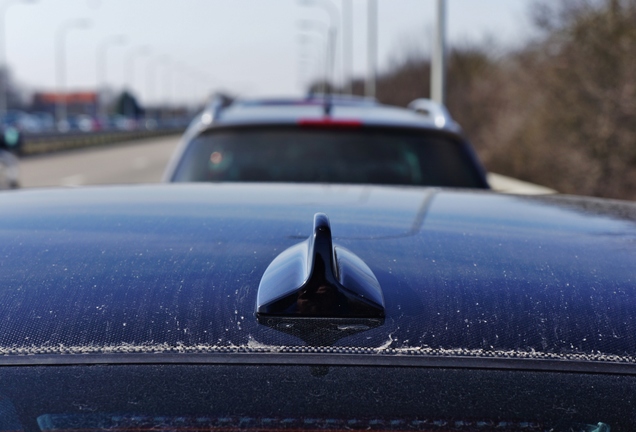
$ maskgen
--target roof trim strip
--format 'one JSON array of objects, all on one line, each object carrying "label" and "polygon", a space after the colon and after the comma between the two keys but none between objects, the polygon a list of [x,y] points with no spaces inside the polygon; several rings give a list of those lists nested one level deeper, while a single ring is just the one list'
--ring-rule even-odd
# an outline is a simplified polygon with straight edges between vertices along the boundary
[{"label": "roof trim strip", "polygon": [[343,354],[331,355],[311,353],[235,353],[208,354],[203,353],[123,354],[44,355],[0,357],[0,367],[19,366],[61,366],[106,364],[111,365],[134,365],[153,364],[176,365],[206,364],[213,365],[279,365],[298,366],[317,365],[326,366],[411,367],[461,369],[512,370],[523,371],[607,374],[636,376],[636,363],[625,363],[594,361],[582,361],[482,357],[402,356],[389,355]]}]

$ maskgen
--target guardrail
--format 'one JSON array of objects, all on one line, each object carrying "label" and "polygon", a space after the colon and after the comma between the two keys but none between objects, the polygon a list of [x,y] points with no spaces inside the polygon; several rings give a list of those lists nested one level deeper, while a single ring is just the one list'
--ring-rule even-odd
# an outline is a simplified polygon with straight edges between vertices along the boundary
[{"label": "guardrail", "polygon": [[177,128],[165,128],[150,130],[139,130],[123,131],[119,130],[90,132],[44,133],[33,134],[25,133],[23,137],[23,143],[19,153],[22,155],[31,155],[94,146],[116,143],[117,142],[128,141],[183,133],[185,128],[179,127]]}]

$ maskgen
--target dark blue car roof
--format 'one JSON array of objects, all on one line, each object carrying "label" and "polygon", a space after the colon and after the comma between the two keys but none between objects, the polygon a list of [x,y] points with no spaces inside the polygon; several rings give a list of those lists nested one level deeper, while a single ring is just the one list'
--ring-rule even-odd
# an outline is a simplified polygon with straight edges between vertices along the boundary
[{"label": "dark blue car roof", "polygon": [[[0,195],[0,355],[1,362],[37,362],[39,358],[86,358],[78,354],[107,355],[134,353],[299,353],[368,354],[372,357],[573,360],[630,364],[636,362],[636,204],[561,196],[534,198],[479,192],[409,187],[402,188],[331,185],[196,184],[12,192]],[[330,218],[334,242],[358,255],[378,278],[386,305],[386,318],[382,326],[340,339],[332,346],[310,346],[296,337],[259,324],[254,315],[257,291],[263,272],[279,253],[310,236],[315,212],[325,212]]]}]

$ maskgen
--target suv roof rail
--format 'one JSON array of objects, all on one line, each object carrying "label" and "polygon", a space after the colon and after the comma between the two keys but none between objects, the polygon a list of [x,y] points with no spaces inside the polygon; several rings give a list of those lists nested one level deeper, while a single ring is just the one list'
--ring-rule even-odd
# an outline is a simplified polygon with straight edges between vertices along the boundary
[{"label": "suv roof rail", "polygon": [[424,98],[420,98],[413,101],[408,105],[408,109],[412,110],[433,120],[436,126],[441,128],[453,124],[454,121],[447,110],[445,106],[432,100]]},{"label": "suv roof rail", "polygon": [[234,103],[234,98],[221,93],[217,93],[211,97],[211,100],[205,108],[203,114],[203,119],[204,123],[211,123],[218,119],[224,109],[225,109]]},{"label": "suv roof rail", "polygon": [[213,95],[198,117],[193,121],[188,129],[193,128],[194,131],[202,126],[206,127],[215,122],[220,116],[222,111],[234,103],[234,99],[226,95],[219,93]]}]

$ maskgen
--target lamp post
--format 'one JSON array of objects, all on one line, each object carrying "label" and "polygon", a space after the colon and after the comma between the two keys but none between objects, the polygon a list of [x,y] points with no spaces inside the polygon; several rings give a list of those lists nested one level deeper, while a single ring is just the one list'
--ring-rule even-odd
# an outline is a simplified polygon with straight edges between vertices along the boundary
[{"label": "lamp post", "polygon": [[327,87],[331,78],[333,69],[333,33],[330,26],[320,21],[306,20],[299,21],[300,28],[305,31],[310,32],[324,39],[325,53],[324,67],[325,67],[322,92],[327,94]]},{"label": "lamp post", "polygon": [[163,57],[159,56],[159,57],[152,58],[147,61],[146,70],[146,88],[147,100],[146,105],[150,105],[151,101],[156,102],[155,87],[156,75],[157,67],[157,63],[161,61]]},{"label": "lamp post", "polygon": [[298,85],[303,91],[311,81],[310,77],[309,79],[310,73],[307,69],[311,66],[311,59],[307,57],[301,56],[298,59],[297,67],[298,75]]},{"label": "lamp post", "polygon": [[67,115],[66,84],[66,54],[65,50],[66,38],[68,32],[73,29],[86,29],[90,27],[90,21],[83,19],[74,19],[63,23],[58,27],[56,37],[56,81],[59,95],[56,101],[56,117],[58,130],[63,131],[68,130]]},{"label": "lamp post", "polygon": [[213,86],[209,83],[216,83],[215,86],[218,91],[219,83],[219,79],[215,77],[210,75],[206,71],[200,70],[195,71],[198,77],[198,81],[200,90],[198,90],[198,94],[203,96],[203,103],[208,100],[209,96],[212,94]]},{"label": "lamp post", "polygon": [[[97,47],[96,70],[97,89],[104,88],[107,86],[107,53],[110,48],[126,44],[127,41],[124,35],[112,35],[101,42]],[[100,119],[106,119],[106,106],[98,94],[98,115]]]},{"label": "lamp post", "polygon": [[340,15],[338,7],[330,0],[301,0],[301,4],[321,7],[322,9],[326,11],[329,18],[329,22],[327,34],[328,48],[327,74],[326,81],[331,77],[335,84],[334,70],[337,45],[337,34]]},{"label": "lamp post", "polygon": [[187,79],[185,84],[189,85],[189,97],[187,98],[187,102],[188,110],[192,111],[197,104],[197,102],[201,96],[200,88],[201,84],[199,80],[199,73],[192,67],[188,66],[184,66],[184,71],[189,77],[188,81]]},{"label": "lamp post", "polygon": [[431,99],[443,105],[445,101],[445,91],[446,57],[445,53],[446,49],[446,4],[445,0],[437,0],[437,19],[435,45],[433,51],[431,77]]},{"label": "lamp post", "polygon": [[2,119],[7,111],[8,99],[8,76],[9,71],[6,53],[7,49],[6,38],[7,33],[6,30],[7,22],[6,18],[8,10],[13,6],[21,4],[31,4],[36,2],[38,0],[20,0],[18,1],[9,1],[0,6],[0,23],[2,27],[0,31],[0,67],[4,72],[4,76],[0,76],[0,119]]},{"label": "lamp post", "polygon": [[[170,72],[171,60],[169,56],[165,55],[160,55],[147,60],[146,77],[146,86],[147,100],[146,104],[148,105],[152,102],[156,105],[155,110],[155,116],[158,120],[165,118],[165,106],[170,103],[171,94],[170,85]],[[158,77],[161,78],[161,74],[157,74],[161,67],[164,67],[163,83],[159,83],[159,87],[165,87],[165,95],[158,94],[156,92]]]},{"label": "lamp post", "polygon": [[169,116],[169,110],[172,104],[171,95],[171,61],[170,57],[163,55],[158,61],[158,65],[163,65],[165,68],[164,74],[164,78],[165,98],[162,104],[163,106],[159,113],[160,119],[164,122]]},{"label": "lamp post", "polygon": [[368,0],[367,4],[368,12],[368,17],[367,32],[368,42],[367,46],[368,50],[367,59],[367,78],[365,86],[365,96],[374,98],[376,95],[377,56],[378,23],[377,0]]},{"label": "lamp post", "polygon": [[177,105],[182,108],[187,105],[188,95],[191,89],[190,85],[192,81],[190,77],[188,77],[189,73],[188,68],[184,63],[180,62],[174,62],[174,71],[176,78],[174,87],[175,93],[175,98]]},{"label": "lamp post", "polygon": [[[328,60],[329,56],[328,47],[324,38],[324,33],[318,31],[312,34],[304,33],[299,36],[299,42],[302,48],[300,60],[306,62],[311,62],[311,60],[315,60],[315,57],[312,58],[304,47],[308,45],[312,41],[318,40],[319,45],[324,49],[324,54],[319,52],[320,57],[324,58],[322,66],[320,61],[316,61],[316,67],[318,71],[317,77],[324,75],[322,92],[325,93],[325,87],[328,77]],[[324,68],[324,73],[318,70],[322,67]],[[308,83],[311,84],[311,76]],[[320,38],[315,40],[314,36]]]},{"label": "lamp post", "polygon": [[129,101],[123,104],[123,114],[128,118],[137,117],[136,109],[132,102],[133,98],[138,102],[138,98],[134,98],[134,72],[135,60],[149,54],[150,50],[148,46],[144,45],[144,46],[134,48],[129,51],[124,60],[124,69],[125,91],[127,91],[130,97],[125,99]]},{"label": "lamp post", "polygon": [[352,86],[353,74],[353,17],[352,0],[342,0],[342,25],[342,53],[343,89],[344,93],[351,95],[353,92]]},{"label": "lamp post", "polygon": [[125,85],[129,87],[132,94],[134,87],[134,80],[135,72],[134,68],[136,60],[142,57],[150,54],[150,47],[146,45],[140,47],[136,47],[129,51],[125,58],[124,65],[124,69]]}]

